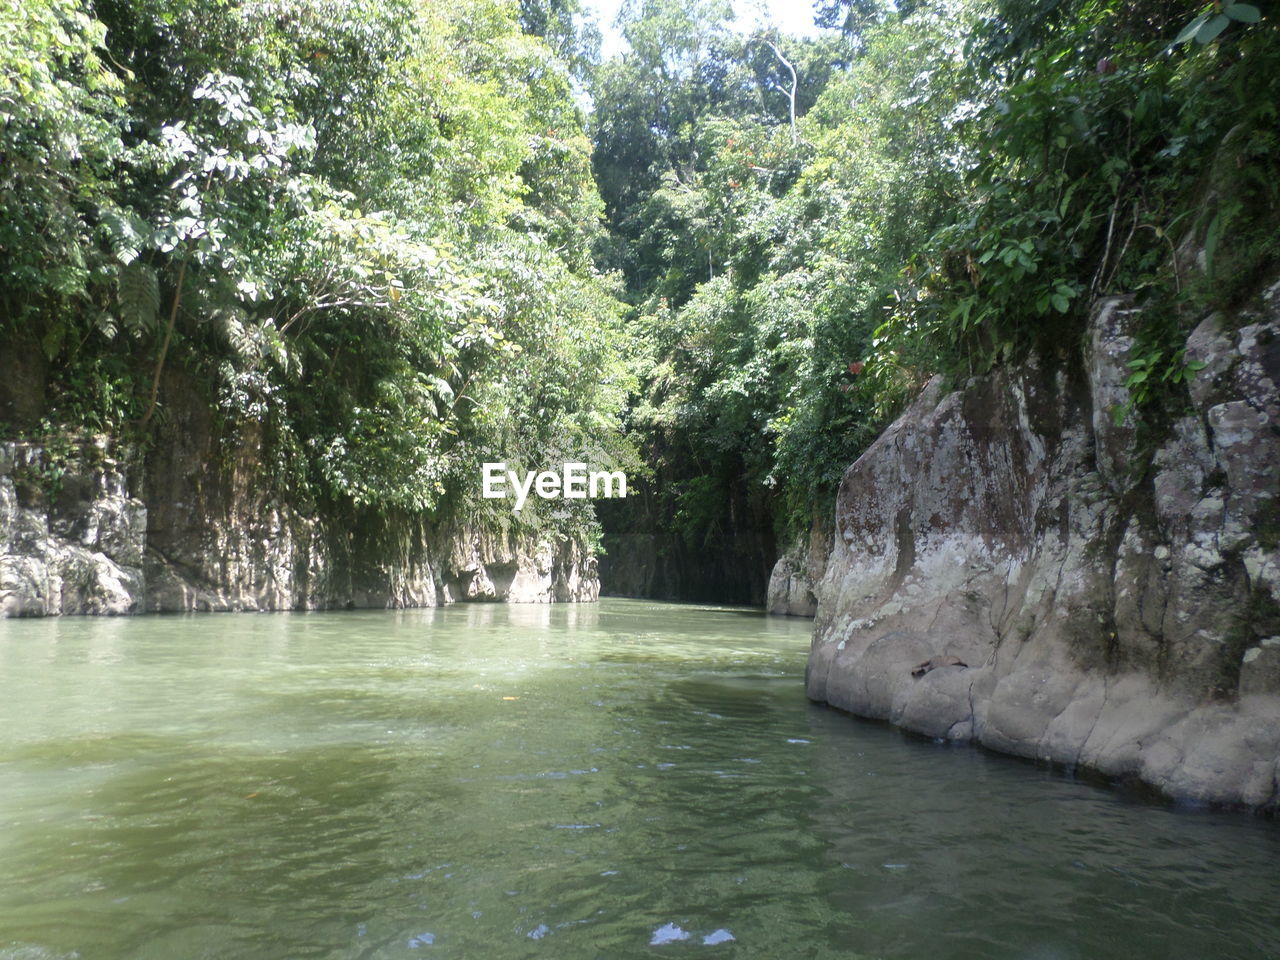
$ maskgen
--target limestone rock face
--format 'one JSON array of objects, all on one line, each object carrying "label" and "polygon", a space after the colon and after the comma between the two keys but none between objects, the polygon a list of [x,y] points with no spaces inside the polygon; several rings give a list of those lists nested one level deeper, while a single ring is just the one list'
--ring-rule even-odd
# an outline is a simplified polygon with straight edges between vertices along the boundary
[{"label": "limestone rock face", "polygon": [[[53,457],[41,447],[15,443],[0,444],[0,616],[37,616],[67,613],[126,614],[140,610],[144,586],[142,566],[147,514],[143,504],[129,494],[120,463],[109,455],[105,442],[74,453],[80,469],[68,473],[64,455]],[[48,494],[56,488],[56,501]]]},{"label": "limestone rock face", "polygon": [[434,526],[414,519],[334,521],[297,505],[284,485],[268,476],[266,443],[255,423],[243,424],[232,438],[221,434],[210,418],[210,406],[176,370],[167,388],[167,417],[145,462],[146,498],[150,509],[147,552],[148,610],[255,610],[417,607],[464,601],[540,602],[595,599],[599,588],[594,559],[578,544],[552,545],[460,527]]},{"label": "limestone rock face", "polygon": [[[1190,336],[1185,356],[1206,365],[1190,386],[1192,408],[1152,450],[1141,451],[1134,422],[1111,415],[1124,401],[1133,312],[1120,298],[1100,301],[1094,310],[1083,371],[1049,370],[1034,362],[975,379],[945,396],[935,381],[845,474],[837,500],[834,543],[822,582],[807,676],[808,696],[862,716],[886,719],[932,737],[975,740],[1000,751],[1141,779],[1176,798],[1274,808],[1280,798],[1280,354],[1279,285],[1268,290],[1255,317],[1206,319]],[[913,669],[928,661],[939,666],[913,676]]]},{"label": "limestone rock face", "polygon": [[217,448],[206,411],[198,404],[173,403],[159,440],[145,458],[115,453],[106,439],[57,453],[30,444],[0,444],[0,617],[143,612],[250,611],[428,606],[458,601],[563,602],[596,600],[600,591],[595,557],[577,540],[545,541],[409,522],[338,525],[291,505],[264,477],[261,436],[247,429],[229,456]]},{"label": "limestone rock face", "polygon": [[807,537],[801,537],[779,558],[773,568],[768,587],[766,602],[768,612],[772,614],[814,618],[818,607],[817,588],[822,579],[831,550],[831,521],[825,517],[815,517]]},{"label": "limestone rock face", "polygon": [[468,531],[452,538],[446,561],[439,572],[443,603],[458,600],[501,601],[519,603],[590,602],[599,599],[599,588],[595,558],[586,554],[580,544],[567,540],[554,543],[543,541],[530,543]]}]

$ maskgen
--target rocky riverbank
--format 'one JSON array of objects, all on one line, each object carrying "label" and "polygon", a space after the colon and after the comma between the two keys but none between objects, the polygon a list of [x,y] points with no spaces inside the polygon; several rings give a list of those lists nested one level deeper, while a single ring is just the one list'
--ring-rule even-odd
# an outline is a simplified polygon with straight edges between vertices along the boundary
[{"label": "rocky riverbank", "polygon": [[799,538],[782,555],[774,566],[768,586],[766,606],[771,614],[814,618],[817,611],[817,588],[824,575],[831,550],[832,522],[830,516],[822,515],[814,518],[807,535]]},{"label": "rocky riverbank", "polygon": [[1046,761],[1085,765],[1115,778],[1136,778],[1178,799],[1274,808],[1280,798],[1280,290],[1278,283],[1238,316],[1209,316],[1187,340],[1186,359],[1206,364],[1190,385],[1190,405],[1155,442],[1140,436],[1131,416],[1116,424],[1112,411],[1124,402],[1135,313],[1122,298],[1097,302],[1083,364],[1031,362],[973,379],[950,393],[936,380],[844,475],[835,512],[836,535],[817,594],[817,615],[807,677],[809,697],[862,716],[880,718],[932,737],[976,741],[997,750]]},{"label": "rocky riverbank", "polygon": [[523,602],[592,601],[600,594],[595,557],[573,540],[536,541],[470,529],[406,524],[393,534],[388,525],[329,523],[279,502],[254,481],[252,456],[234,457],[226,469],[207,469],[195,450],[172,449],[146,458],[101,438],[56,448],[24,443],[0,443],[0,617],[188,611],[237,611],[428,606],[464,600]]}]

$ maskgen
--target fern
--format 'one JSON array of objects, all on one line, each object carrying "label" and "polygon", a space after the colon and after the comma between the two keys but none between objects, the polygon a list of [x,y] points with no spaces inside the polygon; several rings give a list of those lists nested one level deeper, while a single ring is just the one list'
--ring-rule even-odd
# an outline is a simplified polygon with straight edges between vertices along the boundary
[{"label": "fern", "polygon": [[226,308],[215,311],[214,318],[228,344],[237,357],[242,361],[253,361],[260,357],[262,352],[252,329],[246,325],[243,312],[234,308]]},{"label": "fern", "polygon": [[121,269],[118,282],[118,294],[121,322],[124,328],[135,335],[151,332],[155,328],[160,305],[160,296],[157,276],[152,268],[136,260]]},{"label": "fern", "polygon": [[120,263],[126,266],[133,264],[139,256],[144,242],[143,236],[151,231],[143,222],[126,210],[115,208],[106,208],[101,211],[101,220],[113,254]]}]

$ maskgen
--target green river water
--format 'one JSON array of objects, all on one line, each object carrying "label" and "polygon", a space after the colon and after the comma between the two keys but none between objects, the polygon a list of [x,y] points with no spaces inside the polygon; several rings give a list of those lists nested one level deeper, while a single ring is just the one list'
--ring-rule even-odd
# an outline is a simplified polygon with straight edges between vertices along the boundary
[{"label": "green river water", "polygon": [[0,621],[0,960],[153,960],[295,958],[867,958],[1085,960],[1280,957],[1280,828],[1245,815],[1169,809],[981,750],[926,742],[808,703],[802,687],[810,624],[747,611],[612,600],[595,605],[461,606],[423,611]]}]

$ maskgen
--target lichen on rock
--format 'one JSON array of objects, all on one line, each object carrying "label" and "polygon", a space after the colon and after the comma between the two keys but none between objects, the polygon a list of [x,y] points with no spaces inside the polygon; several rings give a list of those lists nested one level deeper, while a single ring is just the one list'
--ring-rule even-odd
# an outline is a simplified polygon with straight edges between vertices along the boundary
[{"label": "lichen on rock", "polygon": [[[1268,289],[1263,313],[1231,328],[1218,314],[1205,319],[1188,338],[1186,357],[1205,366],[1190,387],[1191,409],[1152,451],[1139,449],[1131,420],[1114,421],[1111,408],[1125,401],[1126,354],[1136,313],[1126,301],[1110,297],[1094,305],[1083,369],[1048,372],[1033,360],[971,380],[948,394],[936,379],[844,475],[837,502],[834,544],[822,583],[807,674],[808,696],[859,715],[888,720],[929,736],[976,741],[994,749],[1040,760],[1086,765],[1116,778],[1137,778],[1172,796],[1194,801],[1276,807],[1280,777],[1280,555],[1276,521],[1280,490],[1280,291]],[[917,672],[918,664],[955,662],[968,666]]]}]

